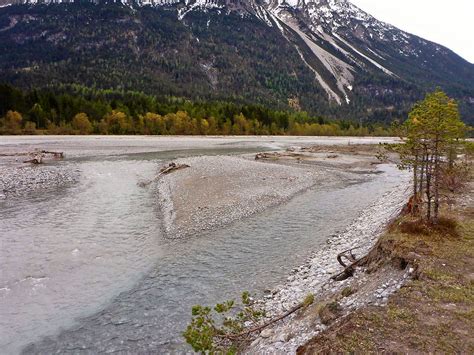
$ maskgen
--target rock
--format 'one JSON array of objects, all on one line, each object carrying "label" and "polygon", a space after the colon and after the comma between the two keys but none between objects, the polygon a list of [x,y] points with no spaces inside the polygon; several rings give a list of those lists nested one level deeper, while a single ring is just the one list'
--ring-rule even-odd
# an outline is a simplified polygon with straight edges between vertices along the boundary
[{"label": "rock", "polygon": [[254,340],[250,345],[250,347],[255,347],[259,345],[261,340],[262,339],[258,338]]},{"label": "rock", "polygon": [[261,337],[264,338],[268,338],[272,336],[273,335],[273,331],[271,329],[267,328],[263,330],[260,334]]},{"label": "rock", "polygon": [[282,333],[278,335],[274,338],[275,343],[276,342],[283,342],[281,343],[287,342],[287,334],[283,333]]}]

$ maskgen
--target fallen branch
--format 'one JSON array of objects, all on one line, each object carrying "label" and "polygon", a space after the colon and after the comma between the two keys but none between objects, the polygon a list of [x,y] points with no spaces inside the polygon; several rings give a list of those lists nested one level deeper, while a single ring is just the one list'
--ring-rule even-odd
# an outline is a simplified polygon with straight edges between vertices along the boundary
[{"label": "fallen branch", "polygon": [[137,183],[140,187],[144,187],[149,185],[153,182],[159,179],[161,176],[166,175],[174,171],[190,167],[189,165],[185,164],[178,164],[174,162],[170,162],[167,166],[162,167],[159,171],[158,175],[154,178],[148,181],[142,182]]},{"label": "fallen branch", "polygon": [[356,249],[358,249],[361,247],[356,247],[344,251],[338,254],[337,256],[337,260],[341,266],[346,267],[348,266],[343,262],[343,260],[341,259],[346,258],[349,262],[353,263],[357,260],[355,255],[354,255],[352,251]]},{"label": "fallen branch", "polygon": [[255,156],[255,160],[259,160],[270,159],[276,160],[282,158],[295,158],[299,161],[304,155],[302,154],[290,152],[260,152],[262,153],[257,153]]},{"label": "fallen branch", "polygon": [[23,161],[23,163],[42,164],[43,161],[42,160],[43,157],[42,156],[38,156],[34,158],[29,160]]},{"label": "fallen branch", "polygon": [[158,176],[159,177],[162,175],[168,174],[172,172],[173,171],[189,167],[189,165],[185,164],[177,164],[173,162],[170,162],[168,166],[162,167]]},{"label": "fallen branch", "polygon": [[297,311],[310,305],[314,302],[314,296],[311,294],[306,297],[305,300],[292,308],[283,314],[277,317],[272,319],[261,325],[247,330],[243,332],[236,334],[230,334],[218,335],[218,337],[231,340],[235,340],[249,335],[256,332],[260,331],[269,326],[289,316]]}]

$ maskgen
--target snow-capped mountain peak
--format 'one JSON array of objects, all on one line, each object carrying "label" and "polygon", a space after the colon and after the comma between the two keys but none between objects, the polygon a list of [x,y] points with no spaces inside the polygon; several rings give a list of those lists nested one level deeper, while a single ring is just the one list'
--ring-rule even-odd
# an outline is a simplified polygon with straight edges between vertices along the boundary
[{"label": "snow-capped mountain peak", "polygon": [[[276,43],[259,42],[260,46],[284,47],[287,54],[299,59],[298,68],[302,67],[323,92],[330,105],[336,104],[341,107],[351,106],[361,101],[361,94],[367,102],[380,95],[404,96],[402,89],[395,93],[392,86],[409,87],[414,84],[429,87],[443,84],[452,85],[458,93],[466,88],[463,100],[468,103],[474,102],[474,93],[470,94],[474,80],[473,66],[443,47],[400,30],[393,26],[378,20],[347,0],[90,0],[102,8],[109,5],[127,7],[133,13],[151,8],[162,14],[166,13],[166,19],[172,18],[189,31],[199,30],[200,26],[192,23],[198,18],[206,17],[205,28],[208,37],[216,36],[215,31],[227,31],[231,40],[222,44],[234,46],[238,56],[238,47],[245,44],[246,38],[239,35],[240,23],[262,32],[265,27]],[[206,59],[196,59],[209,78],[211,89],[215,89],[218,70],[213,63],[217,60],[213,51],[220,50],[211,42],[211,49],[205,52]],[[3,22],[7,26],[0,29],[4,37],[13,34],[5,39],[17,44],[22,35],[14,34],[19,23],[30,21],[22,15],[7,15]],[[34,11],[31,5],[69,3],[74,0],[0,0],[0,5],[15,3],[27,4]],[[241,22],[234,22],[234,28],[210,27],[210,23],[223,23],[223,17],[240,18]],[[266,77],[257,76],[264,87],[277,85]],[[196,35],[193,41],[205,47],[206,41]],[[61,29],[60,37],[49,37],[54,42],[68,34]],[[133,42],[134,50],[138,54],[143,48]],[[101,47],[108,39],[101,39],[95,46]],[[265,72],[265,75],[281,76],[283,74]],[[394,105],[386,104],[383,109],[391,110]],[[133,32],[138,39],[142,32]],[[285,76],[296,75],[289,71]],[[251,58],[258,63],[261,58]],[[312,93],[304,93],[309,97]],[[275,58],[266,58],[271,61]]]}]

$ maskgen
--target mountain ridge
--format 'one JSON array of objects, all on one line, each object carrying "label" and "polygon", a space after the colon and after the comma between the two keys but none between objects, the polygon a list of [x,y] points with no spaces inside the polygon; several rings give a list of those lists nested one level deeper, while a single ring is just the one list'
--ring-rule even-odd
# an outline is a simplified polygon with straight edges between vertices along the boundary
[{"label": "mountain ridge", "polygon": [[[165,49],[178,51],[177,56],[185,55],[200,68],[199,77],[203,74],[206,87],[200,91],[206,96],[231,96],[246,90],[255,93],[250,95],[269,103],[296,98],[303,102],[303,109],[317,110],[307,102],[313,98],[324,115],[348,117],[352,113],[358,118],[367,118],[381,112],[384,120],[390,120],[405,113],[412,102],[434,87],[440,86],[460,101],[464,115],[471,121],[474,113],[474,66],[447,48],[403,31],[376,19],[346,0],[229,1],[215,0],[185,1],[181,0],[145,1],[120,3],[94,1],[98,13],[105,8],[123,7],[130,17],[127,21],[144,24],[141,28],[132,30],[136,39],[120,39],[115,42],[128,41],[124,46],[133,47],[133,41],[140,42],[149,23],[142,20],[142,15],[152,17],[157,22],[176,21],[175,25],[168,23],[173,32],[178,31],[185,33],[185,49],[179,48],[172,43]],[[34,47],[33,41],[44,41],[55,53],[62,44],[61,36],[74,36],[76,45],[90,46],[107,40],[106,35],[98,39],[93,29],[85,29],[90,43],[85,43],[87,38],[49,24],[45,39],[29,33],[27,26],[23,26],[20,33],[12,36],[31,14],[44,7],[28,0],[23,6],[11,6],[0,8],[0,38],[11,44],[7,49],[28,44]],[[244,51],[255,57],[244,59],[251,80],[242,78],[243,84],[238,86],[239,78],[233,73],[229,79],[221,66],[215,64],[217,59],[227,68],[233,63],[231,47],[235,49],[238,57]],[[103,25],[94,18],[94,12],[88,5],[58,1],[49,1],[49,11],[40,12],[41,21],[47,21],[52,12],[67,12],[60,8],[68,7],[87,13],[97,26],[107,26],[105,19]],[[24,73],[18,68],[25,68],[7,61],[0,54],[0,65],[8,75],[0,75],[0,79],[14,84],[38,75]],[[67,55],[58,58],[34,60],[49,71],[58,63],[66,66]],[[136,46],[137,56],[149,60],[148,55],[159,55],[147,42]],[[183,83],[176,83],[176,90],[171,90],[172,94],[193,96],[195,91],[188,86],[182,90]],[[269,62],[289,60],[295,62],[275,66],[290,72],[285,73],[273,71]],[[163,77],[163,68],[145,63],[156,76]],[[266,49],[268,56],[249,46],[244,40]],[[208,48],[203,52],[202,48],[212,46],[223,53],[217,58]],[[81,64],[90,61],[90,54],[81,50]],[[222,88],[219,83],[224,78],[235,89]],[[291,79],[291,74],[304,83],[299,85]],[[120,30],[127,31],[129,25],[123,21]],[[208,32],[221,31],[225,28],[227,36]],[[264,31],[274,43],[267,43]],[[288,87],[278,88],[278,80]],[[247,38],[240,36],[238,31],[246,33]],[[78,54],[66,46],[65,51]],[[253,33],[259,33],[258,38],[251,38]],[[168,43],[161,35],[161,44]],[[232,18],[226,25],[224,17]],[[38,81],[43,84],[48,81],[44,78]],[[313,83],[307,83],[309,74]],[[242,31],[243,24],[249,28]],[[188,69],[188,74],[196,69]]]}]

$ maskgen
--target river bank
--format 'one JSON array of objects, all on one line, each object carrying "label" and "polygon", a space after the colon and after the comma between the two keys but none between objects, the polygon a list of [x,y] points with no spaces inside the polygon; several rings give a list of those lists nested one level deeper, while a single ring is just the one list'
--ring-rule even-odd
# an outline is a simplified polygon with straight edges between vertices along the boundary
[{"label": "river bank", "polygon": [[315,302],[319,306],[300,315],[296,314],[264,330],[251,344],[244,353],[255,353],[282,354],[295,353],[298,347],[304,344],[318,334],[326,329],[326,322],[320,313],[322,302],[327,302],[336,298],[345,290],[352,291],[338,303],[338,318],[366,305],[371,305],[381,306],[387,303],[389,295],[398,290],[410,274],[410,270],[388,269],[374,278],[366,274],[364,268],[356,269],[353,277],[342,281],[335,281],[330,278],[343,270],[336,257],[339,253],[353,248],[356,257],[360,257],[366,254],[375,244],[387,226],[399,213],[405,204],[409,194],[408,188],[409,178],[405,177],[396,188],[388,192],[372,205],[361,213],[342,233],[334,235],[327,240],[327,245],[317,251],[301,266],[293,271],[285,284],[269,291],[260,303],[269,318],[282,314],[301,302],[309,294],[314,294]]},{"label": "river bank", "polygon": [[442,218],[438,226],[427,228],[409,216],[401,216],[394,225],[390,226],[379,240],[376,252],[382,257],[379,262],[384,268],[375,268],[370,277],[375,278],[384,273],[384,269],[393,269],[395,260],[408,261],[414,275],[404,282],[401,289],[390,296],[386,305],[382,308],[376,304],[368,304],[352,312],[333,320],[328,328],[300,346],[297,350],[297,354],[344,353],[451,353],[466,354],[474,352],[474,341],[472,335],[474,331],[473,311],[474,307],[474,186],[471,174],[471,181],[463,191],[455,196],[454,207],[442,209]]}]

